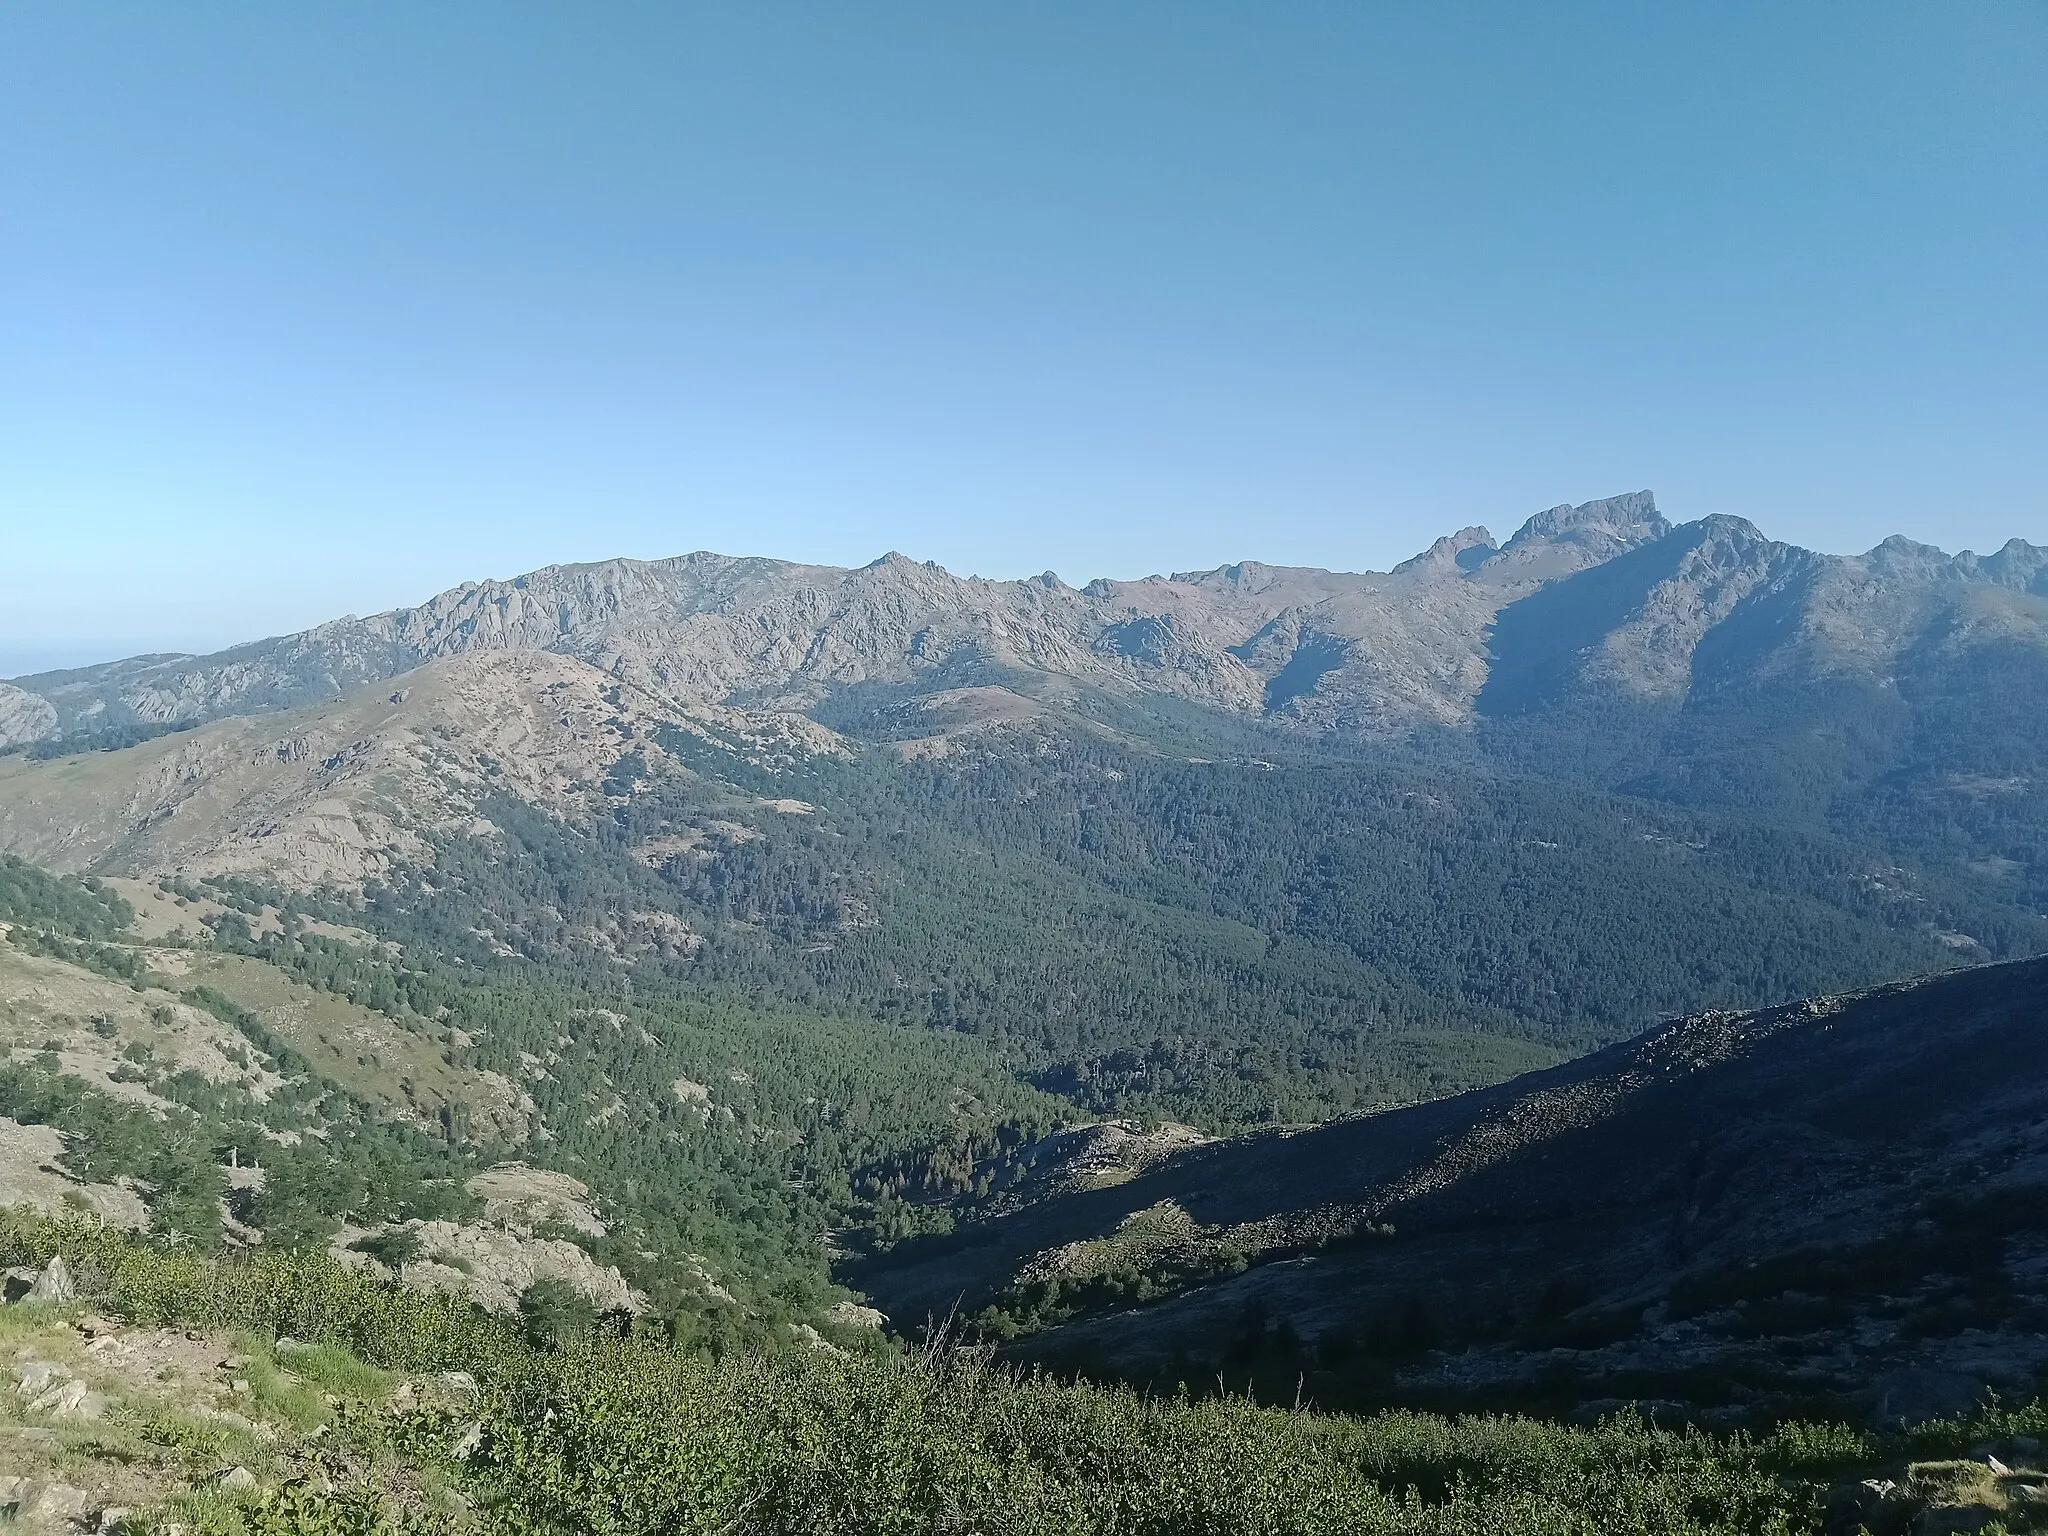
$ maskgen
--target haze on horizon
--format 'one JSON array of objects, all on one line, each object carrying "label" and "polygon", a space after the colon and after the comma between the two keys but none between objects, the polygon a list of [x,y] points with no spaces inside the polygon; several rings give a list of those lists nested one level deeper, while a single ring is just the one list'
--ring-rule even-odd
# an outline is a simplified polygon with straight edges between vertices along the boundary
[{"label": "haze on horizon", "polygon": [[1674,521],[1732,512],[1809,548],[1857,552],[1896,532],[1953,550],[2048,538],[2048,308],[2037,278],[2048,266],[2048,10],[1998,0],[1981,5],[1737,6],[1692,13],[1615,5],[1200,10],[1133,2],[1084,14],[865,9],[360,7],[328,16],[213,5],[150,13],[96,4],[18,6],[0,26],[0,677],[151,649],[208,649],[555,563],[705,549],[856,566],[892,547],[970,575],[1134,576],[1241,560],[1380,570],[1474,521],[1503,536],[1541,507],[1651,486]]}]

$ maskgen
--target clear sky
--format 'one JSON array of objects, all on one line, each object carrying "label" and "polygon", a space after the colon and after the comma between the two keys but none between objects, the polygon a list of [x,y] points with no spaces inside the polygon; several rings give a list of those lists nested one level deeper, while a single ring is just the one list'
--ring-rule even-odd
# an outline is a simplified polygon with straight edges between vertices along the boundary
[{"label": "clear sky", "polygon": [[147,647],[205,647],[418,599],[458,581],[564,561],[709,549],[859,564],[892,547],[975,574],[1134,575],[1241,559],[1379,569],[1468,521],[1505,531],[1542,506],[1652,486],[1671,517],[1742,513],[1782,539],[1849,552],[1897,531],[1953,549],[2048,538],[2048,14],[2041,0],[1763,4],[1154,3],[940,4],[120,4],[23,0],[0,9],[0,675]]}]

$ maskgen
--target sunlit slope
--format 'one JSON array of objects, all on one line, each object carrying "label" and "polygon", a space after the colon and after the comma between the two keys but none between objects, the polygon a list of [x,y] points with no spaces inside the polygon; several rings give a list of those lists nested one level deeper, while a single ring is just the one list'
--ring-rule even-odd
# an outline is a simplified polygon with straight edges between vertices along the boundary
[{"label": "sunlit slope", "polygon": [[[94,752],[42,761],[0,757],[0,847],[53,869],[114,874],[255,875],[297,887],[357,885],[401,862],[423,862],[438,838],[491,833],[477,806],[500,793],[562,816],[603,808],[605,776],[654,723],[689,720],[682,708],[617,682],[582,660],[542,653],[501,651],[434,662],[398,679],[290,712],[224,720],[113,752]],[[760,744],[785,734],[793,751],[828,746],[829,734],[808,723],[733,719]]]}]

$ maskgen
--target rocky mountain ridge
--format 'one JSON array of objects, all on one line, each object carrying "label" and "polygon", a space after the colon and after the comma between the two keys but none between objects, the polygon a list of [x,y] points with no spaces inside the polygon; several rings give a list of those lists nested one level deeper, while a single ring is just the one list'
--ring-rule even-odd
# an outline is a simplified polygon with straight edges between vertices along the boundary
[{"label": "rocky mountain ridge", "polygon": [[1483,528],[1465,528],[1388,573],[1352,574],[1250,563],[1072,588],[1051,574],[1014,583],[961,577],[895,553],[855,570],[710,554],[546,568],[512,580],[468,583],[413,608],[349,619],[208,656],[149,656],[0,683],[0,747],[166,727],[320,703],[446,657],[494,651],[572,656],[623,682],[684,704],[815,712],[838,697],[914,695],[993,684],[1058,703],[1084,691],[1172,698],[1289,731],[1367,740],[1437,727],[1461,728],[1561,687],[1640,699],[1678,698],[1691,687],[1771,674],[1881,673],[1913,647],[2013,641],[2048,650],[2048,550],[2016,539],[1992,556],[1953,556],[1896,538],[1861,557],[1826,556],[1772,541],[1740,518],[1716,516],[1674,528],[1647,491],[1538,513],[1501,545]]}]

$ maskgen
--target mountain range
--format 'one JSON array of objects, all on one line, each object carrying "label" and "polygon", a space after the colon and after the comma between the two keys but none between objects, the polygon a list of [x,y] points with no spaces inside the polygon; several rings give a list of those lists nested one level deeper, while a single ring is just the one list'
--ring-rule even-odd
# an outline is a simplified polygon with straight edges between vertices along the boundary
[{"label": "mountain range", "polygon": [[15,680],[0,689],[0,745],[181,725],[320,702],[450,656],[488,651],[545,652],[581,659],[621,681],[678,703],[846,715],[855,702],[984,685],[1060,703],[1091,691],[1164,695],[1264,723],[1359,740],[1432,726],[1463,727],[1576,692],[1654,703],[1780,680],[1865,679],[1884,686],[1903,668],[1960,665],[1989,648],[2042,644],[2048,550],[2015,539],[1991,557],[1953,556],[1894,537],[1862,557],[1831,557],[1775,542],[1738,517],[1715,516],[1674,528],[1644,492],[1538,513],[1502,545],[1484,528],[1465,528],[1383,575],[1240,563],[1205,572],[1069,587],[1052,574],[1017,583],[961,578],[894,553],[856,570],[712,555],[551,567],[512,580],[465,584],[414,608],[329,624],[205,657],[152,656]]}]

